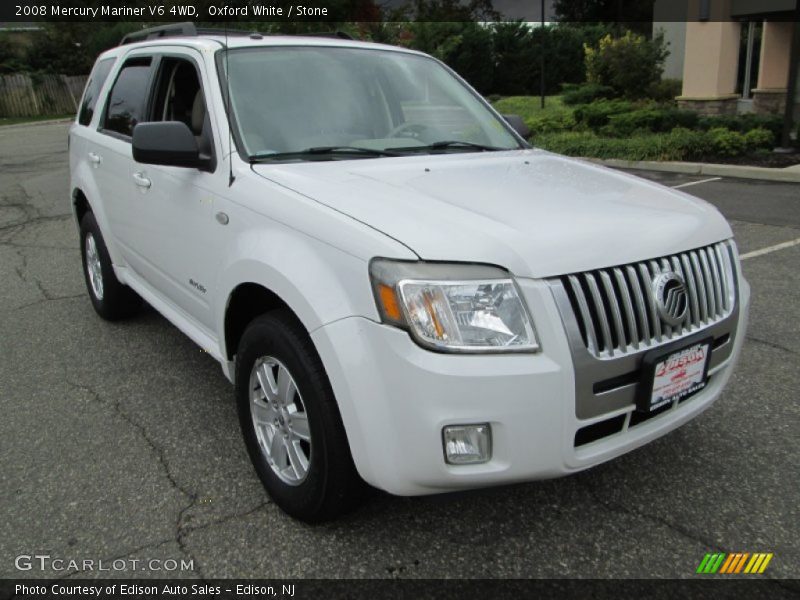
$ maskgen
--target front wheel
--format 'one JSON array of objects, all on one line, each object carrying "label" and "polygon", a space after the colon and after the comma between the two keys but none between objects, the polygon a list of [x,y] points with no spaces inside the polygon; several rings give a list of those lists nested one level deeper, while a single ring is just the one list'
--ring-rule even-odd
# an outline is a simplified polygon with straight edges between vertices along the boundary
[{"label": "front wheel", "polygon": [[243,335],[237,352],[236,393],[240,423],[248,452],[255,469],[265,488],[278,506],[293,517],[309,522],[329,520],[353,508],[361,496],[364,485],[356,471],[334,395],[320,359],[307,333],[289,311],[275,311],[257,318],[250,324]]}]

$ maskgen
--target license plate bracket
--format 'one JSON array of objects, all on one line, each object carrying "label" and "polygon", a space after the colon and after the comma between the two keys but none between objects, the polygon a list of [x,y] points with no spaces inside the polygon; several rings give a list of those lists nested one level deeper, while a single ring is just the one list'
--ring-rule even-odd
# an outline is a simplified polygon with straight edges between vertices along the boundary
[{"label": "license plate bracket", "polygon": [[644,356],[641,368],[643,378],[637,394],[636,407],[639,412],[650,413],[677,400],[686,398],[702,390],[707,384],[713,338],[707,337],[702,339],[682,340],[667,347],[653,350]]}]

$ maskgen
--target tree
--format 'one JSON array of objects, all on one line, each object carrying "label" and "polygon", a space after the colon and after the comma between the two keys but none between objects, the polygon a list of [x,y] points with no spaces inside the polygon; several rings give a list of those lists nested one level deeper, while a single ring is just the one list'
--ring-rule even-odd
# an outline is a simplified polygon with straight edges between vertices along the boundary
[{"label": "tree", "polygon": [[[540,55],[540,49],[534,41],[530,27],[522,22],[500,22],[493,26],[493,42],[495,69],[495,78],[493,92],[502,95],[524,95],[530,93],[534,90],[534,84],[539,81]],[[537,44],[541,46],[541,38]]]},{"label": "tree", "polygon": [[13,44],[5,37],[0,37],[0,74],[12,73],[21,70],[22,64],[21,58],[15,50]]},{"label": "tree", "polygon": [[651,40],[629,31],[623,36],[615,39],[610,34],[601,39],[597,47],[585,46],[587,78],[590,82],[612,87],[617,94],[630,98],[644,97],[651,86],[660,80],[663,69],[664,61],[669,53],[665,45],[662,31]]},{"label": "tree", "polygon": [[401,9],[407,18],[416,21],[440,21],[463,22],[472,21],[479,22],[500,21],[501,14],[494,9],[492,0],[412,0]]},{"label": "tree", "polygon": [[57,24],[47,23],[25,54],[24,66],[27,70],[70,75],[84,75],[89,73],[98,54],[119,44],[122,36],[140,27],[132,23],[103,24],[62,22]]},{"label": "tree", "polygon": [[418,21],[407,24],[406,35],[400,35],[398,43],[428,53],[443,61],[456,71],[481,93],[488,93],[493,90],[493,72],[492,31],[486,27],[474,22],[454,22]]},{"label": "tree", "polygon": [[580,22],[614,24],[618,29],[619,34],[623,28],[633,30],[647,35],[652,27],[654,0],[554,0],[554,11],[559,22],[574,23]]}]

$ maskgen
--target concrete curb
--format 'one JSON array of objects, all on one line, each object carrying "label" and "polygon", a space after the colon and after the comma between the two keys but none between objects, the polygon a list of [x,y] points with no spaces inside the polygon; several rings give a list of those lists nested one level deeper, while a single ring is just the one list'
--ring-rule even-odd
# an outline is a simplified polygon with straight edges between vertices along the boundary
[{"label": "concrete curb", "polygon": [[676,173],[750,179],[781,182],[800,183],[800,165],[783,168],[773,168],[720,164],[658,161],[631,161],[616,159],[604,159],[586,158],[585,160],[611,167],[629,169],[635,169]]},{"label": "concrete curb", "polygon": [[6,125],[0,124],[0,131],[4,131],[10,129],[29,127],[62,123],[69,123],[75,119],[71,117],[66,118],[36,121],[31,121],[27,122],[10,124]]}]

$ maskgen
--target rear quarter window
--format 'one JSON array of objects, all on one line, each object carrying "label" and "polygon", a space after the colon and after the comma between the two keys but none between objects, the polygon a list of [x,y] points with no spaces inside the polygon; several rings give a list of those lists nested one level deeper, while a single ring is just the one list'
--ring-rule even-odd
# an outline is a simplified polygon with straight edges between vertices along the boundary
[{"label": "rear quarter window", "polygon": [[130,59],[124,64],[110,92],[108,101],[103,129],[130,137],[136,124],[143,120],[145,114],[152,59],[148,57]]},{"label": "rear quarter window", "polygon": [[78,123],[87,127],[90,123],[94,113],[100,90],[105,82],[116,59],[114,58],[107,58],[98,61],[93,68],[88,81],[86,87],[80,107],[78,118]]}]

